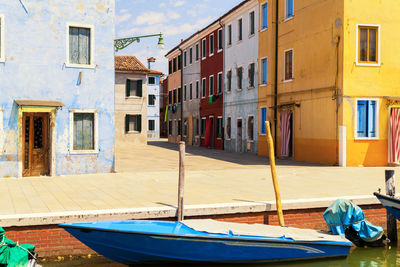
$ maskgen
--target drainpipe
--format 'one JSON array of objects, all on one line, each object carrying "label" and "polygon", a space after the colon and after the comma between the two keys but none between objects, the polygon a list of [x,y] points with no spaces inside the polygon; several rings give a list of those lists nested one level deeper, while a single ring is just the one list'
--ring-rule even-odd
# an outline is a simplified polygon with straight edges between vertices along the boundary
[{"label": "drainpipe", "polygon": [[277,155],[277,112],[278,106],[277,108],[278,103],[277,99],[278,89],[278,37],[279,13],[279,1],[275,1],[276,5],[275,24],[275,74],[274,81],[275,79],[274,98],[274,147],[275,155]]},{"label": "drainpipe", "polygon": [[181,55],[181,100],[181,124],[180,122],[181,131],[180,135],[181,137],[181,141],[183,141],[183,125],[184,127],[183,118],[183,99],[184,91],[183,78],[184,60],[183,55],[183,51],[179,46],[179,50]]}]

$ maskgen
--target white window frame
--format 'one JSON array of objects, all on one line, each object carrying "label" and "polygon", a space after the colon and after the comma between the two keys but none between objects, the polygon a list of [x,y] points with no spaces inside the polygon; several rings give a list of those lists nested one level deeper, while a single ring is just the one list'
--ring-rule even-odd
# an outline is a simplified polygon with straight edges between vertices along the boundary
[{"label": "white window frame", "polygon": [[[95,109],[70,109],[69,112],[70,125],[69,133],[70,137],[69,152],[71,154],[98,154],[99,152],[99,148],[98,127],[98,111]],[[73,146],[74,142],[74,114],[77,113],[93,113],[94,115],[94,149],[92,150],[74,150]]]},{"label": "white window frame", "polygon": [[[156,130],[156,122],[155,124],[156,120],[154,119],[148,119],[148,128],[147,126],[148,132],[155,132]],[[149,129],[150,123],[149,123],[151,120],[154,121],[154,130],[151,130]]]},{"label": "white window frame", "polygon": [[[356,63],[355,61],[356,66],[381,66],[381,47],[380,24],[356,24]],[[377,29],[377,36],[378,40],[377,45],[378,45],[377,49],[378,57],[377,63],[365,63],[359,62],[359,28],[362,27],[376,27]]]},{"label": "white window frame", "polygon": [[[217,53],[221,52],[222,51],[224,46],[223,30],[222,28],[218,30],[217,33],[218,38],[216,39],[218,39],[217,42],[217,49],[218,47]],[[219,38],[220,40],[219,36],[220,36],[219,32],[223,32],[221,33],[222,39],[221,44],[222,42],[222,46],[223,47],[219,48],[219,40],[220,42]]]},{"label": "white window frame", "polygon": [[[193,46],[189,48],[189,65],[190,67],[193,63]],[[190,52],[191,50],[191,54]]]},{"label": "white window frame", "polygon": [[[226,45],[228,48],[232,46],[233,40],[233,30],[232,23],[231,23],[227,25],[227,39],[226,37],[227,44]],[[229,41],[229,26],[231,29],[230,39],[231,43],[228,43]]]},{"label": "white window frame", "polygon": [[[248,12],[248,38],[253,38],[251,37],[255,36],[257,27],[256,26],[256,14],[255,9],[253,9]],[[253,13],[254,13],[254,32],[255,33],[251,34],[251,27],[250,14]]]},{"label": "white window frame", "polygon": [[264,136],[268,135],[267,134],[267,130],[266,128],[266,133],[262,133],[262,126],[263,122],[261,121],[262,119],[262,109],[265,108],[266,110],[266,120],[267,118],[267,114],[268,110],[267,106],[260,106],[259,113],[260,113],[259,116],[260,127],[259,128],[259,135]]},{"label": "white window frame", "polygon": [[1,23],[0,30],[0,41],[1,39],[0,48],[0,62],[5,62],[6,58],[5,53],[5,19],[4,15],[0,14],[0,19]]},{"label": "white window frame", "polygon": [[[213,32],[212,34],[210,34],[208,40],[209,40],[208,44],[209,48],[209,55],[210,57],[213,56],[215,51],[214,52],[215,48],[215,37]],[[211,36],[213,37],[213,44],[212,51],[213,51],[211,54]]]},{"label": "white window frame", "polygon": [[287,1],[289,0],[285,0],[285,12],[284,16],[285,14],[285,19],[282,21],[284,22],[288,21],[294,18],[294,7],[295,1],[293,0],[293,15],[289,17],[287,15],[288,12],[287,7]]},{"label": "white window frame", "polygon": [[[201,58],[202,60],[206,59],[207,55],[207,48],[206,50],[207,46],[207,38],[203,38],[201,42]],[[205,51],[204,56],[203,53],[203,47],[205,47]],[[205,42],[205,46],[204,45]]]},{"label": "white window frame", "polygon": [[[217,75],[217,91],[216,95],[221,94],[222,94],[224,90],[223,86],[224,88],[224,85],[223,80],[224,82],[223,76],[223,72],[219,72]],[[218,87],[219,86],[220,78],[221,80],[222,78],[221,89],[220,91]],[[220,77],[221,75],[221,78]]]},{"label": "white window frame", "polygon": [[184,50],[183,53],[183,68],[186,68],[187,66],[187,50]]},{"label": "white window frame", "polygon": [[223,116],[217,116],[216,121],[215,119],[216,131],[217,129],[217,123],[218,119],[221,119],[222,122],[221,127],[222,127],[221,132],[222,137],[221,135],[221,137],[217,137],[217,131],[215,134],[216,138],[219,140],[223,139],[224,135],[224,131],[223,129],[224,123]]},{"label": "white window frame", "polygon": [[[232,72],[233,74],[232,69],[233,68],[229,69],[226,71],[226,78],[225,76],[226,80],[227,84],[226,83],[226,88],[225,92],[229,94],[232,93]],[[230,77],[231,83],[231,87],[229,91],[228,89],[228,81],[229,81],[227,77],[227,75],[230,70],[231,74],[231,79]]]},{"label": "white window frame", "polygon": [[[244,30],[243,25],[243,17],[238,17],[240,18],[237,18],[237,43],[239,43],[243,41],[244,32],[243,31]],[[242,30],[242,37],[241,35],[242,39],[240,41],[239,36],[240,36],[239,31],[239,22],[241,20]]]},{"label": "white window frame", "polygon": [[[200,127],[203,127],[202,126],[202,120],[204,119],[206,122],[207,117],[201,117],[200,122]],[[202,135],[202,128],[200,128],[200,129],[199,133],[201,138],[204,139],[205,137],[205,132],[203,137]]]},{"label": "white window frame", "polygon": [[[201,97],[201,93],[200,89],[201,91],[200,82],[199,80],[196,80],[196,88],[198,85],[199,94],[197,95],[196,93],[196,97],[192,98],[195,99],[200,99]],[[194,89],[197,90],[197,88]]]},{"label": "white window frame", "polygon": [[[201,91],[201,96],[202,100],[204,98],[206,98],[207,89],[206,84],[206,78],[202,78]],[[204,95],[203,93],[203,83],[205,86]]]},{"label": "white window frame", "polygon": [[239,92],[240,92],[244,89],[242,88],[238,88],[238,73],[237,71],[240,67],[242,70],[242,74],[241,87],[243,87],[244,77],[244,70],[243,66],[237,66],[236,69],[236,82],[235,80],[236,86],[236,91]]},{"label": "white window frame", "polygon": [[196,54],[195,55],[195,59],[194,62],[198,62],[201,58],[201,53],[200,49],[201,45],[200,47],[200,42],[198,42],[197,44],[196,42],[195,49],[195,53],[196,53],[197,49],[196,47],[198,47],[198,51],[199,55],[198,53],[199,57],[197,58],[196,59]]},{"label": "white window frame", "polygon": [[[226,122],[224,131],[226,135],[226,136],[225,140],[230,141],[232,136],[232,117],[230,116],[229,115],[226,119]],[[228,138],[227,128],[228,130],[227,123],[229,118],[230,118],[231,124],[230,126],[231,130],[231,136],[229,137]]]},{"label": "white window frame", "polygon": [[[260,85],[264,85],[263,86],[268,84],[268,57],[264,57],[260,59],[260,66],[261,72],[258,73],[261,74],[260,77]],[[264,59],[265,59],[267,63],[266,76],[266,81],[264,84],[262,80],[263,76],[262,78],[263,74],[263,65],[262,63]]]},{"label": "white window frame", "polygon": [[[260,6],[261,7],[260,10],[260,22],[259,29],[260,27],[260,32],[262,32],[268,29],[269,28],[269,24],[267,19],[267,26],[266,28],[262,28],[263,26],[263,22],[264,18],[262,10],[264,4],[265,5],[266,3],[267,7],[267,14],[269,10],[268,9],[268,0],[263,2],[262,2]],[[267,18],[268,20],[268,15]]]},{"label": "white window frame", "polygon": [[[251,63],[252,64],[254,64],[254,71],[253,76],[254,74],[253,81],[253,86],[250,86],[250,80],[249,78],[251,77],[248,77],[248,84],[247,89],[250,90],[254,89],[255,88],[257,83],[256,78],[256,65],[254,61],[250,61],[252,62],[249,62],[248,67],[248,71],[249,71]],[[250,72],[246,72],[248,73]]]},{"label": "white window frame", "polygon": [[[354,140],[379,140],[379,98],[355,98],[354,112],[355,116],[354,127]],[[376,101],[375,118],[375,122],[376,136],[374,137],[358,137],[357,135],[358,117],[357,104],[359,100],[364,101]]]},{"label": "white window frame", "polygon": [[[284,61],[283,68],[284,66],[283,71],[283,81],[284,83],[288,82],[292,82],[294,78],[294,48],[292,48],[284,50],[284,54],[283,52],[284,58],[283,56]],[[287,51],[292,51],[292,78],[286,80],[286,52],[289,52]]]},{"label": "white window frame", "polygon": [[[66,60],[65,65],[66,67],[77,68],[87,68],[92,69],[96,67],[94,55],[95,47],[95,36],[94,25],[89,24],[75,23],[67,23],[66,26]],[[89,65],[83,64],[74,64],[69,62],[69,31],[70,27],[86,28],[90,29],[90,63]]]},{"label": "white window frame", "polygon": [[[214,75],[210,75],[209,78],[209,86],[208,90],[209,88],[208,96],[212,96],[214,95],[215,83]],[[213,91],[213,94],[210,94],[211,84],[210,80],[211,82],[211,76],[213,80],[213,89],[212,87]]]},{"label": "white window frame", "polygon": [[[256,133],[255,128],[255,115],[253,114],[249,114],[247,117],[246,128],[247,131],[246,132],[247,142],[255,143],[254,142],[256,138],[255,133]],[[253,140],[249,140],[249,137],[248,124],[250,120],[248,119],[251,117],[253,117]],[[243,126],[242,127],[243,129]]]}]

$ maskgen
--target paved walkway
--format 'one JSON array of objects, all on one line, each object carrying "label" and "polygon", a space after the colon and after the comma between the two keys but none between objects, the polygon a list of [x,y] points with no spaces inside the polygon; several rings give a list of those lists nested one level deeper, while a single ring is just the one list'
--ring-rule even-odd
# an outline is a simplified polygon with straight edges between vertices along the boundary
[{"label": "paved walkway", "polygon": [[[178,160],[177,146],[163,142],[153,142],[146,146],[126,149],[117,154],[117,173],[66,176],[56,177],[8,178],[0,179],[0,224],[8,217],[18,218],[28,214],[42,213],[76,214],[85,211],[124,209],[159,209],[175,207],[177,198]],[[267,158],[252,155],[231,153],[200,148],[188,147],[186,161],[185,206],[229,203],[233,205],[260,203],[274,200],[274,193]],[[372,196],[373,192],[380,188],[384,189],[384,170],[389,168],[345,168],[313,165],[290,161],[278,161],[277,171],[282,198],[284,203],[342,197]]]}]

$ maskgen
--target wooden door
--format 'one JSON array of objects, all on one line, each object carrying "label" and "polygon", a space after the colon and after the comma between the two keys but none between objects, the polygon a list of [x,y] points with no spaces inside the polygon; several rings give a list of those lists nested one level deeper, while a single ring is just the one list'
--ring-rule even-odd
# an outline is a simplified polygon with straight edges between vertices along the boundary
[{"label": "wooden door", "polygon": [[32,176],[49,175],[49,113],[23,113],[23,176]]}]

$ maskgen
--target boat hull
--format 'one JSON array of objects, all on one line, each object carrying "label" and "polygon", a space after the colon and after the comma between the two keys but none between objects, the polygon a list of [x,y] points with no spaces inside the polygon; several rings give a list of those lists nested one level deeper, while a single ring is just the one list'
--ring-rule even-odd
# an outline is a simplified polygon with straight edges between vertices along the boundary
[{"label": "boat hull", "polygon": [[347,256],[351,247],[349,244],[342,244],[323,242],[316,243],[312,242],[303,242],[267,240],[246,238],[235,238],[225,237],[218,235],[210,237],[205,236],[154,233],[143,233],[120,231],[101,229],[91,229],[62,225],[67,231],[89,247],[100,254],[115,261],[127,264],[142,262],[212,262],[235,263],[266,262],[300,260],[304,260],[333,257],[343,257]]},{"label": "boat hull", "polygon": [[396,219],[400,221],[400,199],[384,195],[378,193],[374,193],[374,194],[382,204]]}]

